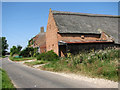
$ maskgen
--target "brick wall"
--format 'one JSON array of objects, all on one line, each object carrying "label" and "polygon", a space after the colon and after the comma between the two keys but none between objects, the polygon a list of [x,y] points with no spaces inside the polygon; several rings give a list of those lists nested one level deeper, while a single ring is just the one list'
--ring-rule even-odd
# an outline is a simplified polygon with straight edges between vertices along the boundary
[{"label": "brick wall", "polygon": [[[90,34],[87,34],[85,35],[85,34],[58,34],[58,42],[59,40],[98,40],[100,38],[100,35],[99,34],[94,34],[94,35],[91,34],[91,35]],[[84,39],[82,39],[84,37]],[[84,36],[82,37],[82,36]]]},{"label": "brick wall", "polygon": [[[49,14],[47,26],[46,35],[46,51],[48,51],[52,50],[58,55],[64,56],[66,52],[67,48],[64,46],[58,46],[58,41],[63,40],[101,40],[99,39],[103,40],[106,40],[107,38],[106,34],[103,32],[102,35],[98,34],[76,34],[78,33],[74,34],[73,33],[71,34],[62,34],[58,33],[58,29],[57,27],[52,13],[50,9]],[[103,48],[105,45],[105,47],[109,46],[109,44],[103,45],[105,44],[91,44],[91,47],[90,45],[89,47],[90,44],[84,44],[80,45],[82,44],[76,45],[78,44],[74,45],[70,46],[70,47],[73,52],[77,50],[77,51],[81,51],[82,48],[87,49],[95,47],[93,48],[98,49],[97,47]]]},{"label": "brick wall", "polygon": [[42,53],[46,52],[46,44],[45,44],[41,46],[40,47],[40,52]]},{"label": "brick wall", "polygon": [[58,30],[54,19],[51,11],[49,13],[48,23],[47,24],[46,37],[46,50],[48,51],[53,50],[56,54],[60,54],[58,52],[58,45],[57,34]]}]

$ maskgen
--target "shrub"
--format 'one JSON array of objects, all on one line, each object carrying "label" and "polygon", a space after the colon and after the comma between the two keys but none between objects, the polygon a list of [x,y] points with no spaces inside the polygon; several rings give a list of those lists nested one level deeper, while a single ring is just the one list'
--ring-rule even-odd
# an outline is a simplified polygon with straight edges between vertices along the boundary
[{"label": "shrub", "polygon": [[34,49],[36,48],[31,47],[27,47],[21,51],[19,55],[19,56],[28,57],[33,57],[34,53]]},{"label": "shrub", "polygon": [[37,56],[37,60],[44,60],[51,61],[58,60],[59,59],[58,55],[54,52],[53,51],[52,49],[51,51],[45,52],[47,53],[42,53]]},{"label": "shrub", "polygon": [[46,53],[42,53],[38,55],[37,56],[37,60],[46,60]]},{"label": "shrub", "polygon": [[[44,67],[43,65],[43,69],[55,71],[59,71],[72,72],[72,73],[74,72],[79,73],[79,72],[84,74],[87,75],[87,74],[94,77],[101,77],[111,80],[117,81],[118,79],[118,71],[120,70],[120,66],[118,66],[119,55],[120,51],[119,49],[106,49],[104,50],[95,51],[93,50],[90,52],[81,52],[80,54],[69,57],[61,57],[60,60],[55,62],[56,61],[50,62],[51,63],[45,65]],[[41,55],[41,59],[46,56],[48,55],[45,53]],[[45,60],[47,60],[46,57]]]},{"label": "shrub", "polygon": [[19,54],[19,56],[28,57],[35,57],[39,54],[37,50],[38,50],[38,48],[28,47],[26,47],[26,48],[22,50]]},{"label": "shrub", "polygon": [[37,57],[40,53],[34,53],[33,57]]}]

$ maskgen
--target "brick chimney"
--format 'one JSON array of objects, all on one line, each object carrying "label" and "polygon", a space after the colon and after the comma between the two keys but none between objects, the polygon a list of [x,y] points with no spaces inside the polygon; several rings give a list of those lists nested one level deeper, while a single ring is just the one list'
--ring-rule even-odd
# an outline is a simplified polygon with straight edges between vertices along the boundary
[{"label": "brick chimney", "polygon": [[43,33],[44,31],[44,27],[41,27],[40,29],[40,33]]},{"label": "brick chimney", "polygon": [[49,12],[52,12],[52,9],[50,7]]}]

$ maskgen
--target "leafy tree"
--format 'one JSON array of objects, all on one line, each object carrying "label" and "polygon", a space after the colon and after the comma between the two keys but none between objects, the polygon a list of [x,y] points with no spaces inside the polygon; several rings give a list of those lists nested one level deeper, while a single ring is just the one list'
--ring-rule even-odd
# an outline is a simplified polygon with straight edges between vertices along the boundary
[{"label": "leafy tree", "polygon": [[12,46],[14,47],[10,48],[10,56],[13,56],[16,52],[16,46]]},{"label": "leafy tree", "polygon": [[32,57],[34,53],[34,48],[32,47],[27,47],[21,51],[19,55],[25,57]]},{"label": "leafy tree", "polygon": [[18,54],[19,55],[22,48],[23,47],[19,45],[16,47],[17,46],[13,46],[10,50],[10,55],[13,56],[14,54]]},{"label": "leafy tree", "polygon": [[2,55],[2,38],[0,36],[0,58]]},{"label": "leafy tree", "polygon": [[27,47],[21,51],[19,55],[25,57],[33,57],[34,55],[34,57],[38,54],[37,49],[38,48],[29,47]]},{"label": "leafy tree", "polygon": [[1,38],[0,36],[1,41],[2,40],[2,45],[0,47],[2,46],[2,54],[4,57],[7,51],[6,50],[8,49],[8,45],[7,42],[6,37],[2,37],[2,39]]},{"label": "leafy tree", "polygon": [[19,54],[22,48],[22,46],[18,45],[17,47],[16,54]]}]

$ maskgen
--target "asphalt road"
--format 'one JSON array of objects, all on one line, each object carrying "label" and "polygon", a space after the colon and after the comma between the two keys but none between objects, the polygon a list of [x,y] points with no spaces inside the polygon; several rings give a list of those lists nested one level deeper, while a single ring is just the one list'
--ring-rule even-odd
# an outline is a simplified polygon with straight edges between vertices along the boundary
[{"label": "asphalt road", "polygon": [[10,78],[13,82],[17,88],[95,88],[99,87],[95,85],[86,81],[78,80],[73,79],[69,78],[59,75],[52,73],[48,71],[39,70],[34,68],[29,67],[22,64],[13,62],[9,60],[7,59],[9,58],[5,58],[2,60],[0,60],[0,63],[2,63],[2,67],[0,64],[0,68],[1,67],[5,70],[6,70]]}]

